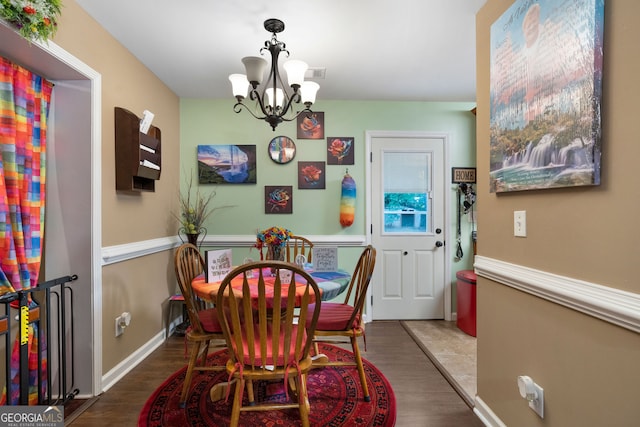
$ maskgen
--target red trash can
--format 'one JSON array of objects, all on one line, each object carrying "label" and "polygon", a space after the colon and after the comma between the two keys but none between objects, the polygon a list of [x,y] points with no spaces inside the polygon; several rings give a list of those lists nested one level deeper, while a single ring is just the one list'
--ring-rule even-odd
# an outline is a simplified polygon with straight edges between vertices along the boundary
[{"label": "red trash can", "polygon": [[456,284],[457,306],[457,326],[464,332],[472,336],[476,337],[476,285],[477,275],[471,270],[463,270],[456,273],[457,280]]}]

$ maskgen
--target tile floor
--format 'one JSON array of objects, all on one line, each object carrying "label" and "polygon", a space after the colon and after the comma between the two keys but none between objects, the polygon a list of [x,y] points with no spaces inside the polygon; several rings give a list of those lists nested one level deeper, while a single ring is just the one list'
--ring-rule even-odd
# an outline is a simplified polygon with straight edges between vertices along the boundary
[{"label": "tile floor", "polygon": [[405,328],[440,371],[467,403],[471,407],[473,407],[477,388],[477,353],[476,338],[469,335],[458,328],[455,322],[439,320],[428,320],[426,321],[403,321],[402,323]]}]

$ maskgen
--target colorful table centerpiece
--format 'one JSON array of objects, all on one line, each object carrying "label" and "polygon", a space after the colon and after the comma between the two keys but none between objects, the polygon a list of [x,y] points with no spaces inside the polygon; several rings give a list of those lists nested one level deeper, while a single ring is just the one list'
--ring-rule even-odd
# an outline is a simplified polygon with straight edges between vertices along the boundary
[{"label": "colorful table centerpiece", "polygon": [[[287,242],[292,235],[291,231],[285,228],[276,226],[270,227],[257,233],[256,244],[254,245],[260,252],[261,261],[266,256],[266,259],[280,260],[284,260],[284,248]],[[265,246],[267,249],[266,255],[263,254],[262,250]]]}]

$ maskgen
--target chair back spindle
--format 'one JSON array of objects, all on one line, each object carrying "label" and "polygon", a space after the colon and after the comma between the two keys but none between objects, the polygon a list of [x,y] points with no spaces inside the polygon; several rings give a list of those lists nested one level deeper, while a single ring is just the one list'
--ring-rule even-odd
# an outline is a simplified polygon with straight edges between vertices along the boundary
[{"label": "chair back spindle", "polygon": [[373,273],[375,267],[376,257],[376,251],[374,247],[370,245],[365,248],[360,256],[349,285],[345,298],[344,303],[349,305],[351,297],[353,293],[353,300],[352,305],[354,309],[350,319],[347,324],[351,325],[358,317],[361,322],[368,289]]},{"label": "chair back spindle", "polygon": [[300,236],[293,235],[287,240],[286,247],[286,261],[290,263],[296,263],[298,255],[304,255],[306,259],[306,262],[312,262],[312,251],[314,244],[308,239],[304,237]]},{"label": "chair back spindle", "polygon": [[176,276],[180,290],[184,298],[190,323],[192,327],[201,333],[203,332],[200,327],[198,312],[206,308],[205,302],[198,297],[194,292],[191,286],[193,279],[204,272],[205,264],[204,260],[197,247],[193,244],[185,243],[178,248],[175,255],[175,264]]}]

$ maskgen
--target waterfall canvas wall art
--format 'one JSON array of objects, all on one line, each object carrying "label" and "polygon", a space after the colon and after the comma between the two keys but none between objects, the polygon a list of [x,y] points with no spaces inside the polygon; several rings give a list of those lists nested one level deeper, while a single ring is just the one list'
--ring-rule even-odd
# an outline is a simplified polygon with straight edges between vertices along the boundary
[{"label": "waterfall canvas wall art", "polygon": [[591,185],[600,185],[602,68],[603,49],[604,0],[517,0],[491,27],[490,92],[490,192],[503,192]]},{"label": "waterfall canvas wall art", "polygon": [[198,176],[200,184],[255,184],[257,180],[256,155],[256,145],[197,145]]}]

